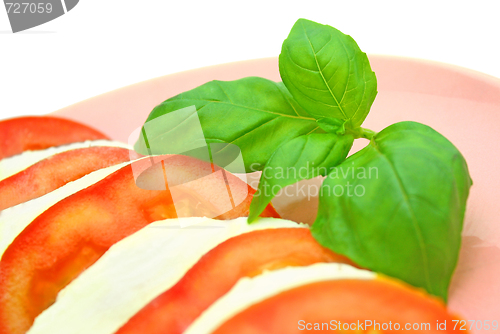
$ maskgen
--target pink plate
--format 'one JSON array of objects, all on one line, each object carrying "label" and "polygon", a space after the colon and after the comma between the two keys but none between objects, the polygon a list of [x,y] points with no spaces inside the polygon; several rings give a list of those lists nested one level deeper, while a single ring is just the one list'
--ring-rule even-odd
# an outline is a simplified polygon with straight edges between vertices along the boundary
[{"label": "pink plate", "polygon": [[[458,267],[455,273],[451,288],[449,306],[451,310],[467,320],[500,320],[500,206],[497,202],[500,198],[500,157],[497,151],[500,147],[497,138],[500,125],[500,79],[462,68],[438,63],[413,59],[373,55],[369,59],[377,75],[379,92],[371,111],[363,126],[378,131],[395,122],[406,120],[412,120],[429,125],[444,135],[457,146],[467,160],[474,183],[469,197],[463,234],[463,245]],[[277,58],[268,58],[203,68],[161,77],[116,90],[59,110],[55,114],[91,125],[117,140],[127,141],[132,131],[141,126],[154,106],[168,98],[214,79],[233,80],[248,76],[259,76],[280,81]],[[275,203],[278,211],[286,218],[311,222],[314,218],[316,199],[280,198]],[[359,150],[367,141],[357,140],[354,148]]]}]

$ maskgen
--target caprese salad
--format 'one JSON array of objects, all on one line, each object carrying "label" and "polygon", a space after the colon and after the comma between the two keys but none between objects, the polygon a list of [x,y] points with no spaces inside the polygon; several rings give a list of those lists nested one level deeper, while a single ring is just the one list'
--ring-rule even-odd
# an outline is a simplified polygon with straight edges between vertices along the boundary
[{"label": "caprese salad", "polygon": [[[249,202],[219,218],[232,220],[218,221],[201,217],[177,218],[167,191],[142,190],[135,185],[130,165],[129,156],[127,148],[112,149],[113,142],[101,142],[102,146],[94,146],[87,141],[77,145],[73,144],[63,153],[56,153],[3,180],[0,187],[0,193],[11,192],[13,182],[20,189],[28,189],[32,182],[45,183],[50,190],[35,198],[25,200],[24,193],[17,194],[21,203],[5,209],[0,214],[1,247],[0,326],[1,333],[190,333],[232,332],[287,333],[318,324],[328,323],[328,327],[363,319],[381,323],[405,323],[453,320],[441,302],[403,283],[359,268],[350,260],[327,249],[314,240],[307,225],[280,219],[270,206],[264,215],[270,217],[248,225],[246,218],[234,218],[248,215]],[[196,169],[211,168],[208,163],[181,156],[175,156],[164,160],[179,178],[189,178]],[[209,178],[205,188],[196,192],[215,206],[218,194],[212,193]],[[75,174],[66,181],[52,178],[57,171],[70,169]],[[231,174],[226,174],[230,181],[242,188],[249,187]],[[97,147],[101,165],[94,167],[95,151],[81,146]],[[29,151],[12,157],[21,161],[37,151]],[[78,160],[76,167],[73,158],[57,158],[71,152]],[[114,150],[121,150],[126,153],[121,159],[117,157]],[[36,120],[41,123],[53,120],[49,117],[41,117]],[[47,148],[36,153],[49,153]],[[32,178],[19,176],[32,173]]]},{"label": "caprese salad", "polygon": [[[149,155],[151,144],[166,137],[148,139],[142,134],[134,148],[114,141],[82,124],[55,117],[29,117],[0,121],[0,334],[225,333],[288,333],[341,331],[374,333],[404,330],[438,333],[459,331],[450,325],[459,318],[448,312],[445,304],[447,287],[456,262],[454,245],[431,244],[438,250],[448,246],[444,259],[434,260],[426,247],[436,225],[441,231],[461,225],[470,182],[464,159],[451,143],[431,129],[418,123],[396,124],[378,133],[360,127],[376,94],[376,83],[366,58],[351,38],[330,27],[299,19],[284,44],[280,61],[283,83],[272,83],[258,77],[231,82],[212,82],[168,100],[154,109],[148,121],[193,104],[208,142],[237,144],[245,160],[245,170],[258,163],[264,171],[257,192],[236,176],[211,162],[179,154]],[[386,218],[386,211],[368,212],[350,199],[321,197],[318,217],[313,226],[282,219],[270,203],[272,196],[265,194],[265,185],[284,187],[300,179],[271,177],[278,167],[300,167],[307,162],[316,162],[302,179],[325,175],[324,188],[328,185],[330,173],[346,163],[368,168],[377,166],[391,191],[403,191],[406,202],[390,198],[373,182],[366,198],[403,222],[409,218],[417,229],[417,257],[405,229],[383,231],[409,250],[400,250],[382,240],[375,215]],[[427,212],[434,226],[419,226],[428,198],[417,203],[413,201],[430,188],[435,176],[416,179],[405,160],[416,151],[427,164],[438,164],[441,186],[438,214]],[[362,137],[371,141],[367,148],[346,159],[354,139]],[[337,62],[325,62],[327,52],[336,52]],[[309,48],[301,59],[296,52],[304,52],[304,40]],[[367,228],[362,224],[372,218],[375,224]],[[438,261],[450,261],[441,268]],[[323,83],[313,81],[319,74]],[[398,182],[390,181],[394,173]]]}]

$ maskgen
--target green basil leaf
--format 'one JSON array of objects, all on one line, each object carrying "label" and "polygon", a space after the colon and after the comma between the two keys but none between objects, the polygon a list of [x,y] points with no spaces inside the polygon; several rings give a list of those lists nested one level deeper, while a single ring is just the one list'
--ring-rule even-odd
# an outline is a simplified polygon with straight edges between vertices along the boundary
[{"label": "green basil leaf", "polygon": [[425,288],[428,292],[447,300],[448,287],[458,259],[464,214],[471,181],[466,162],[458,149],[444,137],[430,127],[414,122],[401,122],[388,127],[373,137],[369,145],[346,160],[331,171],[322,185],[317,218],[312,227],[312,233],[320,243],[336,252],[346,255],[361,266],[400,279],[416,286]]},{"label": "green basil leaf", "polygon": [[276,150],[267,163],[261,176],[258,190],[254,196],[250,206],[249,222],[254,221],[262,212],[277,193],[284,187],[305,179],[309,179],[319,176],[326,176],[332,167],[336,166],[344,160],[348,153],[353,143],[353,136],[349,135],[343,136],[339,136],[335,134],[309,134],[294,138]]},{"label": "green basil leaf", "polygon": [[[165,114],[195,105],[206,143],[226,143],[238,146],[241,150],[247,172],[261,170],[274,151],[282,144],[298,136],[310,133],[319,133],[323,132],[312,117],[297,104],[283,84],[257,77],[249,77],[233,81],[212,81],[171,98],[154,108],[148,118],[147,122]],[[147,145],[142,136],[134,147],[139,153],[148,154]],[[186,142],[199,139],[188,131],[183,131],[182,140]],[[148,137],[149,143],[162,140],[162,129],[156,129],[157,136]],[[168,150],[169,143],[165,143],[164,148]],[[171,153],[166,151],[162,154]]]},{"label": "green basil leaf", "polygon": [[298,103],[315,118],[332,117],[350,121],[351,128],[357,128],[362,124],[368,113],[377,93],[377,84],[375,75],[371,68],[366,54],[361,51],[354,40],[331,26],[323,25],[304,19],[299,19],[293,27],[287,39],[284,41],[279,59],[279,68],[281,77],[284,83]]}]

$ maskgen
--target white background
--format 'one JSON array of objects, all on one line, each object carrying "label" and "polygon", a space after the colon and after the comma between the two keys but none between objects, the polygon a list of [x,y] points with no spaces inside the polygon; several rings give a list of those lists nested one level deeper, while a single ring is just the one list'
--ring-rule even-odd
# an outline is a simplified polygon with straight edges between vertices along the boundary
[{"label": "white background", "polygon": [[459,65],[500,77],[500,1],[311,1],[235,1],[95,0],[81,0],[74,9],[56,20],[20,33],[12,34],[5,9],[0,8],[0,119],[21,115],[48,113],[77,102],[127,85],[167,74],[210,65],[249,59],[276,56],[280,53],[281,45],[296,19],[302,17],[333,26],[354,38],[366,53],[397,55],[429,59]]}]

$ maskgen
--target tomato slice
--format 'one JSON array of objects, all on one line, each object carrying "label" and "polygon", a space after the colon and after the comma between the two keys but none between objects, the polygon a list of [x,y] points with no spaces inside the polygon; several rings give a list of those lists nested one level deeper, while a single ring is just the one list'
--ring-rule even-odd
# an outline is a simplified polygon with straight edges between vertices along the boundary
[{"label": "tomato slice", "polygon": [[129,155],[130,151],[124,148],[110,147],[90,147],[62,152],[39,162],[18,173],[0,181],[0,210],[13,206],[44,195],[52,191],[93,171],[127,161],[130,159]]},{"label": "tomato slice", "polygon": [[[445,333],[459,333],[458,328],[454,331],[455,318],[449,314],[442,302],[402,283],[383,278],[370,280],[354,279],[331,280],[313,283],[301,286],[284,292],[253,305],[230,319],[213,332],[214,334],[235,333],[269,334],[294,333],[302,333],[307,330],[315,333],[330,333],[334,331],[340,331],[348,333],[398,333],[402,330],[406,332]],[[443,325],[446,321],[446,329]]]},{"label": "tomato slice", "polygon": [[[35,317],[55,301],[57,293],[105,253],[110,246],[152,222],[161,219],[178,217],[169,190],[146,190],[138,187],[135,182],[132,166],[128,165],[91,186],[68,197],[51,207],[33,221],[14,241],[5,252],[0,262],[0,333],[4,334],[25,333],[33,322]],[[224,182],[223,176],[219,173],[210,174],[212,166],[208,163],[184,156],[170,156],[165,164],[169,171],[169,183],[182,183],[185,178],[191,179],[209,174],[205,188],[199,185],[192,190],[198,200],[202,199],[208,210],[224,201],[222,194],[215,193],[213,185],[215,181]],[[240,191],[246,194],[246,199],[233,209],[219,216],[218,219],[228,219],[248,215],[249,206],[254,190],[234,175],[226,173],[227,182],[231,184],[234,193]],[[277,213],[270,206],[262,216],[278,217]],[[135,167],[143,165],[148,166],[148,158],[135,163]],[[188,203],[191,199],[189,192],[186,196]]]},{"label": "tomato slice", "polygon": [[334,253],[318,244],[312,236],[308,228],[279,228],[254,231],[234,237],[222,243],[203,256],[186,274],[177,284],[156,298],[133,317],[116,334],[146,333],[150,334],[165,333],[166,328],[170,334],[181,333],[207,308],[220,297],[229,291],[240,278],[255,276],[266,270],[271,270],[289,266],[304,266],[320,262],[338,262],[352,264],[352,262],[343,256]]},{"label": "tomato slice", "polygon": [[106,139],[110,138],[98,131],[80,123],[61,118],[49,116],[29,116],[9,119],[0,121],[0,159],[15,155],[27,150],[36,150],[45,149],[49,147],[56,146],[89,140]]}]

